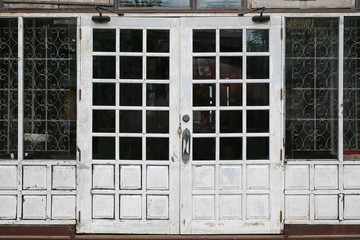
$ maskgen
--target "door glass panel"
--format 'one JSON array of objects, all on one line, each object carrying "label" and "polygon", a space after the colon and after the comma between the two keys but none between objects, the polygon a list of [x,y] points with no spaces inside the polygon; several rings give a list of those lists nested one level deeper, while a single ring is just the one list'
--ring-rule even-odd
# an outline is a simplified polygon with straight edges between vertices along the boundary
[{"label": "door glass panel", "polygon": [[194,133],[215,133],[215,111],[194,111],[193,118],[193,129]]},{"label": "door glass panel", "polygon": [[120,0],[120,7],[190,7],[190,1],[188,0],[164,0],[160,1],[156,0]]},{"label": "door glass panel", "polygon": [[106,79],[115,79],[115,64],[116,58],[112,56],[93,56],[93,78]]},{"label": "door glass panel", "polygon": [[18,26],[17,19],[0,19],[0,73],[0,159],[17,159],[18,143],[18,89],[18,83],[17,74],[18,70],[17,59],[18,56],[17,51]]},{"label": "door glass panel", "polygon": [[169,106],[169,85],[167,84],[146,84],[147,92],[147,106]]},{"label": "door glass panel", "polygon": [[121,56],[120,59],[120,78],[123,79],[142,79],[142,57],[126,56]]},{"label": "door glass panel", "polygon": [[247,105],[250,106],[265,106],[269,105],[269,84],[267,83],[248,83],[247,86]]},{"label": "door glass panel", "polygon": [[267,110],[250,110],[252,111],[247,111],[247,132],[269,132],[269,111]]},{"label": "door glass panel", "polygon": [[247,59],[247,79],[268,79],[269,77],[269,57],[267,56],[248,56]]},{"label": "door glass panel", "polygon": [[229,137],[227,138],[220,138],[220,160],[241,160],[242,158],[242,138],[237,138]]},{"label": "door glass panel", "polygon": [[142,131],[142,111],[126,110],[121,110],[119,115],[120,121],[120,133],[141,133]]},{"label": "door glass panel", "polygon": [[147,52],[165,52],[163,53],[169,52],[169,34],[170,36],[169,30],[147,30]]},{"label": "door glass panel", "polygon": [[247,137],[247,160],[268,160],[269,158],[269,138],[267,137]]},{"label": "door glass panel", "polygon": [[193,60],[193,79],[215,79],[216,57],[194,57]]},{"label": "door glass panel", "polygon": [[168,80],[169,78],[169,57],[147,57],[147,79],[156,79],[154,80],[161,79]]},{"label": "door glass panel", "polygon": [[121,83],[120,86],[120,106],[141,106],[142,104],[142,84],[132,83]]},{"label": "door glass panel", "polygon": [[242,120],[243,116],[242,115],[242,111],[220,111],[220,133],[241,133],[242,131]]},{"label": "door glass panel", "polygon": [[112,106],[116,105],[115,104],[115,84],[105,83],[106,84],[100,83],[94,83],[93,86],[93,105]]},{"label": "door glass panel", "polygon": [[168,133],[169,131],[169,112],[167,111],[147,111],[146,114],[146,132],[149,133]]},{"label": "door glass panel", "polygon": [[93,113],[93,132],[115,132],[115,111],[113,110],[94,110]]},{"label": "door glass panel", "polygon": [[220,57],[220,79],[241,79],[242,77],[242,57]]},{"label": "door glass panel", "polygon": [[242,104],[242,84],[220,84],[220,106],[241,106]]},{"label": "door glass panel", "polygon": [[193,30],[193,52],[215,52],[216,40],[216,31],[214,30]]},{"label": "door glass panel", "polygon": [[220,30],[220,51],[223,52],[242,52],[242,33],[243,35],[242,29],[222,29],[224,30]]},{"label": "door glass panel", "polygon": [[215,106],[216,102],[216,85],[214,84],[194,84],[193,87],[193,106]]},{"label": "door glass panel", "polygon": [[[193,160],[215,160],[216,138],[193,138]],[[203,150],[206,149],[206,151]]]},{"label": "door glass panel", "polygon": [[146,140],[146,160],[169,160],[169,139],[167,138],[154,138],[148,137]]},{"label": "door glass panel", "polygon": [[120,51],[123,52],[142,52],[143,48],[143,30],[127,29],[120,29]]},{"label": "door glass panel", "polygon": [[92,154],[92,158],[95,159],[115,159],[115,138],[113,137],[93,137],[92,144],[92,150],[93,148]]},{"label": "door glass panel", "polygon": [[93,34],[93,51],[102,52],[114,52],[115,50],[116,44],[116,33],[115,29],[94,29]]},{"label": "door glass panel", "polygon": [[247,51],[250,52],[268,52],[269,50],[269,30],[265,30],[259,29],[254,30],[249,29],[248,31],[247,29]]},{"label": "door glass panel", "polygon": [[121,148],[120,155],[120,159],[123,160],[141,160],[142,158],[142,138],[130,137],[120,137],[119,141],[120,143],[120,150]]},{"label": "door glass panel", "polygon": [[234,7],[241,8],[242,6],[242,1],[240,0],[198,0],[197,2],[197,6],[200,8],[205,8],[222,7]]}]

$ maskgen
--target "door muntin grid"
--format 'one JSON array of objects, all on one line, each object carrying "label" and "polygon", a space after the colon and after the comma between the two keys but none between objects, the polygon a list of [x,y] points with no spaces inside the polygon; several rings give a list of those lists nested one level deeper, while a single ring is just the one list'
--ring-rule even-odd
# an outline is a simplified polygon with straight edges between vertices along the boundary
[{"label": "door muntin grid", "polygon": [[[140,220],[169,220],[169,198],[170,190],[169,186],[170,172],[169,166],[170,90],[170,29],[161,29],[116,28],[112,29],[93,29],[93,146],[92,150],[93,174],[93,219],[118,219],[127,221]],[[110,207],[107,213],[102,215],[102,201],[108,201]],[[106,172],[109,177],[101,181],[101,175]],[[109,189],[111,194],[107,193],[99,189]],[[119,214],[114,214],[114,209]]]}]

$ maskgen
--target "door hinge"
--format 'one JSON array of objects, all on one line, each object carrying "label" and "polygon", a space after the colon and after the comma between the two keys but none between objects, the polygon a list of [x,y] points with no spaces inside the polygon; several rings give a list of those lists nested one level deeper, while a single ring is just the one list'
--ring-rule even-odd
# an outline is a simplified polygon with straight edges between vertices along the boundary
[{"label": "door hinge", "polygon": [[283,159],[283,155],[282,157],[283,153],[282,155],[282,149],[280,149],[280,160],[282,163]]},{"label": "door hinge", "polygon": [[283,89],[281,87],[280,92],[280,100],[284,99],[283,98]]},{"label": "door hinge", "polygon": [[82,38],[82,28],[79,28],[79,37],[81,41]]},{"label": "door hinge", "polygon": [[83,99],[82,98],[82,92],[80,88],[79,90],[79,100]]},{"label": "door hinge", "polygon": [[284,222],[283,221],[282,211],[280,211],[280,223]]},{"label": "door hinge", "polygon": [[81,211],[79,211],[78,214],[78,223],[81,223]]},{"label": "door hinge", "polygon": [[81,149],[78,147],[77,149],[79,158],[79,162],[81,162]]},{"label": "door hinge", "polygon": [[283,40],[283,28],[280,29],[281,33],[280,31],[281,40]]}]

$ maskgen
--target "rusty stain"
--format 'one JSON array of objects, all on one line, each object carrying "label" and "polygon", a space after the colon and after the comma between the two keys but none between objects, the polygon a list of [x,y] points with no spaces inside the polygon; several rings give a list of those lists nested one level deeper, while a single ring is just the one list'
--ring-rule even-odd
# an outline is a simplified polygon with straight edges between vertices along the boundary
[{"label": "rusty stain", "polygon": [[174,157],[172,155],[171,160],[173,163],[174,161]]}]

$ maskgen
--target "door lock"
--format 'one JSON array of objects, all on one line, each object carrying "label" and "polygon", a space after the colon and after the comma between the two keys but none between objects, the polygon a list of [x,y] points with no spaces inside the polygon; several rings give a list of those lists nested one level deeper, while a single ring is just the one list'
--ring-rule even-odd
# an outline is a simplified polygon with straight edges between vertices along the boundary
[{"label": "door lock", "polygon": [[187,128],[183,131],[182,136],[182,159],[185,164],[189,161],[190,157],[190,132]]}]

